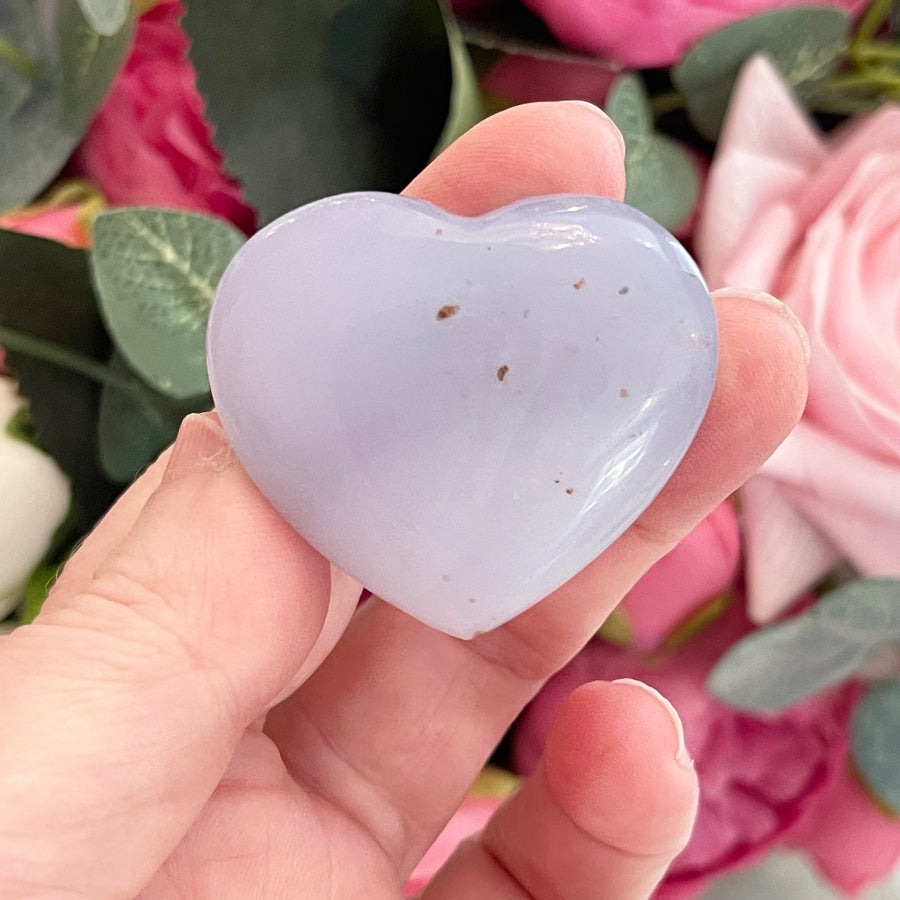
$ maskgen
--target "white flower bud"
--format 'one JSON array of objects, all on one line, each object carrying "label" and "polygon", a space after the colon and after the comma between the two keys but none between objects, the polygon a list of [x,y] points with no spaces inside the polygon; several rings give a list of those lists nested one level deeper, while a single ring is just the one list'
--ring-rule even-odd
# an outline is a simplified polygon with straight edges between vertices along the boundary
[{"label": "white flower bud", "polygon": [[19,602],[30,574],[46,553],[55,530],[66,515],[70,502],[70,482],[51,457],[30,444],[9,435],[5,429],[13,416],[25,405],[14,380],[0,376],[0,619],[4,618]]}]

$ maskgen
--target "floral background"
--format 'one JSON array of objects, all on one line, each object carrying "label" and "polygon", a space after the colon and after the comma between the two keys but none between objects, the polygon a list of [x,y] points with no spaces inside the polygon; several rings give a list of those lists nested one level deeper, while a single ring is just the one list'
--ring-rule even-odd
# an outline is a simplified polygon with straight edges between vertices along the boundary
[{"label": "floral background", "polygon": [[[416,891],[461,837],[478,828],[537,759],[554,712],[573,687],[593,679],[636,677],[660,689],[679,710],[701,782],[701,807],[693,838],[656,893],[659,900],[855,896],[900,899],[900,233],[900,3],[854,0],[798,5],[782,0],[696,0],[651,4],[637,0],[456,0],[453,9],[428,0],[277,2],[252,12],[236,0],[62,0],[41,4],[9,0],[0,13],[0,362],[0,629],[33,619],[65,555],[126,484],[171,439],[184,412],[210,406],[201,338],[211,296],[197,296],[159,257],[135,299],[121,284],[148,256],[137,235],[151,232],[189,265],[198,246],[222,269],[248,234],[287,209],[329,193],[360,188],[398,190],[447,142],[490,111],[533,100],[584,99],[606,108],[627,139],[628,201],[661,221],[693,251],[711,288],[734,284],[780,296],[805,324],[811,344],[809,405],[799,426],[740,493],[720,506],[635,586],[595,640],[544,688],[513,728],[472,795],[415,873],[407,890]],[[153,322],[134,322],[137,299],[161,311]]]}]

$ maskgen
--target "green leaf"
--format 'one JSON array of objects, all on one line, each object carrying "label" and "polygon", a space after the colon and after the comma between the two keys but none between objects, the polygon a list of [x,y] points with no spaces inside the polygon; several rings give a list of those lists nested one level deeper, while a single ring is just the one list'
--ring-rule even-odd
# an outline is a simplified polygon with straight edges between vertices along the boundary
[{"label": "green leaf", "polygon": [[606,100],[606,112],[613,120],[628,142],[649,137],[653,131],[653,118],[647,94],[639,77],[634,74],[627,74],[618,78],[611,87]]},{"label": "green leaf", "polygon": [[885,642],[900,640],[900,579],[860,579],[846,584],[824,595],[808,610],[787,620],[755,631],[733,646],[719,661],[710,674],[707,686],[712,693],[731,705],[750,710],[776,710],[789,706],[805,697],[845,680],[864,666],[876,649]]},{"label": "green leaf", "polygon": [[[98,314],[91,286],[86,253],[49,240],[0,229],[0,345],[6,346],[6,364],[19,380],[20,392],[29,399],[29,411],[39,443],[50,453],[71,479],[80,528],[88,528],[108,507],[120,489],[100,472],[96,425],[99,409],[100,387],[93,375],[106,371],[102,362],[109,354],[109,341]],[[37,355],[29,349],[16,349],[3,333],[11,331],[29,337],[43,353]]]},{"label": "green leaf", "polygon": [[478,122],[485,114],[477,75],[460,29],[455,19],[442,2],[441,6],[444,16],[449,44],[452,70],[452,84],[449,113],[439,140],[433,152],[434,157],[441,152],[457,138]]},{"label": "green leaf", "polygon": [[130,0],[78,0],[79,6],[84,17],[94,31],[100,35],[107,37],[113,36],[121,31],[128,19],[131,8]]},{"label": "green leaf", "polygon": [[[69,3],[63,3],[60,10],[58,31],[62,72],[62,108],[64,120],[71,130],[80,135],[87,126],[106,95],[130,47],[134,31],[134,17],[129,15],[131,6],[126,0],[124,20],[120,26],[107,34],[98,30],[86,19],[82,8]],[[81,0],[83,5],[91,0]]]},{"label": "green leaf", "polygon": [[236,228],[212,217],[178,211],[134,207],[106,211],[95,219],[91,265],[102,312],[115,344],[131,367],[157,390],[170,397],[182,399],[205,393],[209,390],[205,356],[206,324],[215,289],[228,263],[245,239]]},{"label": "green leaf", "polygon": [[629,73],[617,79],[610,91],[606,105],[607,112],[622,132],[626,147],[626,202],[645,213],[671,231],[682,225],[691,213],[698,199],[700,184],[696,169],[685,149],[675,141],[654,131],[652,113],[647,94],[639,77]]},{"label": "green leaf", "polygon": [[157,392],[137,379],[117,353],[111,361],[111,368],[126,378],[132,377],[136,390],[125,391],[111,384],[104,387],[101,398],[99,421],[100,457],[103,469],[110,479],[123,482],[130,481],[158,456],[175,438],[182,419],[188,413],[206,410],[212,408],[212,398],[208,393],[179,402]]},{"label": "green leaf", "polygon": [[746,18],[713,33],[696,44],[672,70],[673,81],[685,96],[691,121],[704,137],[714,140],[720,129],[735,80],[744,63],[755,54],[765,53],[788,82],[803,97],[805,91],[814,92],[818,84],[833,71],[849,40],[851,21],[847,12],[827,6],[798,6],[770,11]]},{"label": "green leaf", "polygon": [[892,678],[871,686],[854,711],[851,728],[851,753],[855,764],[871,793],[895,816],[900,816],[900,761],[897,754],[900,749],[900,678]]},{"label": "green leaf", "polygon": [[98,35],[87,23],[76,0],[48,0],[39,4],[32,0],[4,0],[0,5],[0,33],[6,42],[0,42],[0,94],[11,103],[0,112],[3,133],[0,142],[0,211],[26,205],[56,176],[80,140],[128,50],[133,30],[128,23],[113,37]]},{"label": "green leaf", "polygon": [[448,36],[438,0],[269,0],[264,7],[241,0],[191,0],[183,23],[192,40],[191,56],[218,145],[224,150],[227,169],[244,183],[247,199],[258,209],[262,223],[321,196],[359,189],[398,191],[423,168],[440,138],[450,111],[452,69]]}]

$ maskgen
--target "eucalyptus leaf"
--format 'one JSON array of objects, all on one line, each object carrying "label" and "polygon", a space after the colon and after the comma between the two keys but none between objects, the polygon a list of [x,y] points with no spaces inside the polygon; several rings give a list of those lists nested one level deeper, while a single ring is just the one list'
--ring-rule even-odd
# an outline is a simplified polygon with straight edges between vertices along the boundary
[{"label": "eucalyptus leaf", "polygon": [[639,77],[633,73],[618,77],[609,90],[605,106],[608,113],[627,141],[648,137],[653,133],[653,118],[647,94]]},{"label": "eucalyptus leaf", "polygon": [[359,189],[398,191],[423,168],[441,138],[450,110],[452,79],[451,51],[439,0],[270,0],[263,7],[240,0],[190,0],[184,25],[192,40],[190,54],[228,170],[243,182],[248,202],[257,207],[262,223],[309,201],[332,194]]},{"label": "eucalyptus leaf", "polygon": [[140,381],[117,353],[110,362],[112,369],[131,382],[134,389],[126,391],[113,384],[104,386],[101,398],[99,420],[100,459],[104,472],[112,481],[129,482],[157,457],[176,437],[181,421],[186,414],[212,408],[212,399],[209,393],[179,401],[159,393]]},{"label": "eucalyptus leaf", "polygon": [[[54,458],[71,479],[79,528],[86,529],[107,509],[120,489],[100,472],[96,429],[100,392],[98,381],[86,372],[103,375],[110,345],[98,313],[91,286],[86,253],[49,240],[0,229],[0,345],[5,345],[7,365],[19,381],[20,392],[29,400],[29,413],[38,441]],[[18,349],[3,335],[10,331],[26,336],[34,346]]]},{"label": "eucalyptus leaf", "polygon": [[205,354],[206,324],[215,289],[223,272],[245,237],[232,226],[212,217],[179,211],[136,207],[116,209],[99,214],[94,225],[91,264],[103,317],[117,347],[127,361],[155,389],[172,398],[186,399],[209,391]]},{"label": "eucalyptus leaf", "polygon": [[896,816],[900,816],[900,678],[892,678],[871,686],[854,711],[851,728],[851,751],[854,762],[869,789],[882,804]]},{"label": "eucalyptus leaf", "polygon": [[670,230],[676,230],[689,217],[698,199],[700,184],[696,169],[687,152],[675,141],[654,131],[652,113],[647,94],[639,77],[629,73],[617,79],[607,97],[606,110],[622,133],[626,147],[626,202],[645,213]]},{"label": "eucalyptus leaf", "polygon": [[131,0],[78,0],[79,6],[84,17],[94,31],[100,35],[110,37],[120,32],[127,22],[131,8]]},{"label": "eucalyptus leaf", "polygon": [[[28,203],[56,176],[80,140],[98,106],[104,97],[129,48],[133,29],[126,24],[114,37],[104,37],[91,29],[76,0],[4,0],[0,5],[0,32],[12,48],[14,76],[0,75],[1,93],[13,102],[0,113],[3,131],[0,147],[0,210],[19,207]],[[0,73],[9,68],[10,55],[0,62]]]},{"label": "eucalyptus leaf", "polygon": [[875,650],[885,642],[900,640],[900,581],[891,579],[861,579],[848,583],[824,595],[808,610],[787,620],[755,631],[733,646],[719,661],[710,674],[707,687],[717,697],[737,707],[753,710],[779,710],[850,677],[866,664]]},{"label": "eucalyptus leaf", "polygon": [[814,93],[818,84],[833,71],[847,45],[851,29],[851,19],[845,11],[827,6],[797,6],[765,12],[743,19],[713,33],[694,45],[672,71],[673,81],[685,96],[689,116],[700,133],[708,139],[715,139],[721,127],[734,83],[743,64],[755,54],[765,54],[802,98],[806,91]]},{"label": "eucalyptus leaf", "polygon": [[95,28],[85,17],[83,5],[91,0],[81,0],[82,7],[66,2],[61,4],[58,23],[60,58],[62,69],[62,104],[64,121],[74,132],[81,134],[104,99],[124,59],[133,39],[135,21],[130,12],[130,3],[124,3],[125,16],[120,26],[108,33]]}]

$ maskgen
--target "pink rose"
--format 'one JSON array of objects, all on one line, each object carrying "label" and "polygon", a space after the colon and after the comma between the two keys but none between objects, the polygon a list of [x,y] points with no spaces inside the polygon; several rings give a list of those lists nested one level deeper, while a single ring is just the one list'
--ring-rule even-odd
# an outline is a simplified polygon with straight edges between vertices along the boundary
[{"label": "pink rose", "polygon": [[[561,42],[577,49],[635,68],[667,66],[679,60],[690,46],[700,38],[733,22],[767,10],[797,5],[797,0],[690,0],[686,2],[670,2],[664,0],[538,0],[524,0],[525,4],[538,14]],[[867,5],[868,0],[817,0],[856,13]]]},{"label": "pink rose", "polygon": [[0,215],[0,228],[51,239],[76,247],[85,247],[89,244],[90,236],[81,215],[84,207],[78,203],[59,206],[37,206]]},{"label": "pink rose", "polygon": [[808,329],[811,347],[809,403],[800,425],[744,490],[750,610],[757,622],[773,617],[842,557],[867,576],[900,576],[900,196],[900,106],[891,105],[824,140],[812,126],[770,64],[761,57],[748,64],[738,82],[713,166],[697,232],[697,251],[711,288],[732,283],[767,291],[783,299]]},{"label": "pink rose", "polygon": [[242,201],[240,186],[222,170],[222,156],[212,145],[210,129],[203,117],[204,103],[196,88],[194,70],[185,57],[189,41],[178,23],[184,11],[179,0],[160,0],[139,22],[132,51],[72,161],[71,170],[85,175],[100,186],[111,205],[152,205],[216,214],[250,233],[255,229],[255,212]]},{"label": "pink rose", "polygon": [[734,584],[740,561],[740,537],[736,513],[730,502],[723,502],[710,513],[692,532],[648,570],[625,597],[616,610],[616,616],[626,627],[631,646],[642,652],[654,652],[680,626],[689,625],[691,618]]},{"label": "pink rose", "polygon": [[[841,687],[805,701],[775,716],[757,716],[739,712],[715,700],[704,688],[707,673],[723,652],[751,628],[739,603],[724,616],[670,655],[645,659],[633,650],[624,650],[598,640],[592,642],[542,690],[523,715],[513,735],[513,764],[523,775],[531,772],[539,757],[550,725],[565,698],[578,686],[589,681],[633,677],[658,689],[674,704],[684,724],[686,742],[699,774],[701,797],[696,829],[688,846],[675,861],[656,895],[657,900],[686,900],[699,894],[714,878],[752,863],[777,843],[789,841],[821,858],[827,846],[826,874],[840,884],[860,884],[883,877],[900,854],[900,822],[882,817],[871,803],[863,813],[851,804],[852,813],[844,818],[843,805],[847,787],[848,722],[858,690],[855,686]],[[879,848],[875,853],[859,854],[859,842],[863,839]],[[853,831],[864,820],[865,830]]]}]

